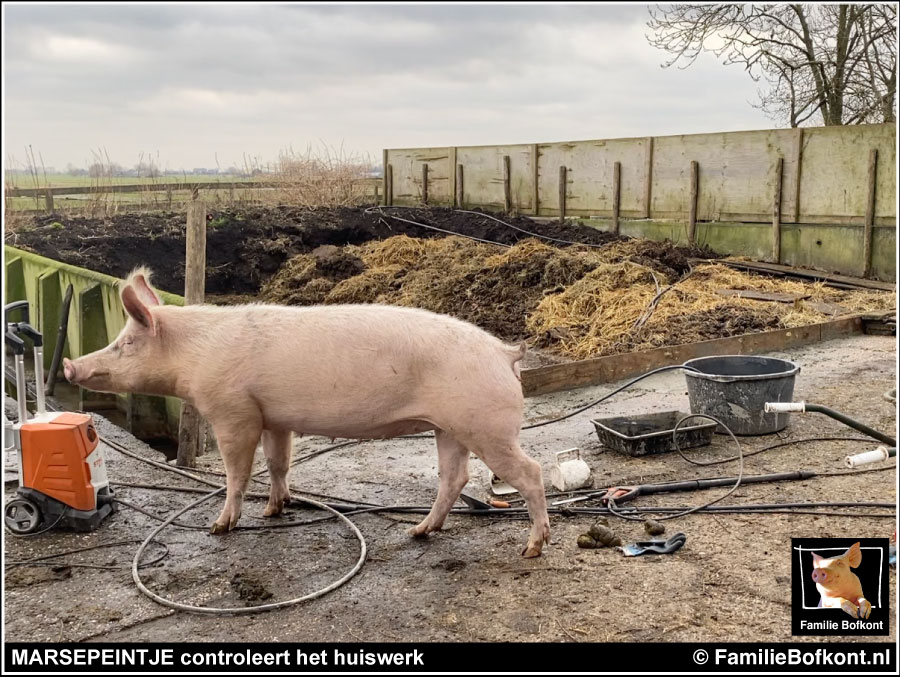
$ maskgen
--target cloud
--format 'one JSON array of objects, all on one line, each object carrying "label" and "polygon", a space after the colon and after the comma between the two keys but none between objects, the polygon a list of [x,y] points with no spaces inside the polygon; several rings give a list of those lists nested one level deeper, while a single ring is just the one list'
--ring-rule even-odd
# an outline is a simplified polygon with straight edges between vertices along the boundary
[{"label": "cloud", "polygon": [[382,147],[483,144],[652,135],[769,127],[773,124],[747,103],[755,99],[755,85],[741,70],[723,67],[707,54],[688,70],[660,69],[663,55],[645,42],[645,5],[249,5],[245,4],[71,5],[4,5],[6,142],[13,150],[28,144],[40,149],[47,164],[80,163],[100,146],[117,162],[134,165],[140,152],[152,152],[171,168],[213,165],[216,154],[222,164],[238,163],[243,153],[273,159],[279,149],[323,142],[380,157]]},{"label": "cloud", "polygon": [[89,38],[81,38],[49,33],[43,40],[33,42],[30,50],[33,58],[55,62],[90,62],[105,61],[128,58],[130,50],[124,46]]}]

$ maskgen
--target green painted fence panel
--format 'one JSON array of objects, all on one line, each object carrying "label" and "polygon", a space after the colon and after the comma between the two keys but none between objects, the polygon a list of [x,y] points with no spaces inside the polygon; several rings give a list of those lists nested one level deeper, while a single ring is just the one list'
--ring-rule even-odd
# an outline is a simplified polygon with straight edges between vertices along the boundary
[{"label": "green painted fence panel", "polygon": [[[63,296],[68,285],[73,284],[73,298],[68,327],[64,355],[74,359],[107,345],[119,334],[127,319],[118,292],[119,278],[63,263],[29,252],[5,245],[6,271],[6,302],[29,300],[32,321],[45,336],[45,366],[49,367],[57,337],[59,314]],[[114,397],[118,408],[126,413],[127,420],[133,423],[132,433],[143,437],[177,436],[181,401],[175,397],[129,396],[123,394]],[[182,297],[165,292],[158,292],[165,304],[182,306],[184,302]],[[101,399],[102,395],[93,392],[89,396],[92,402]]]}]

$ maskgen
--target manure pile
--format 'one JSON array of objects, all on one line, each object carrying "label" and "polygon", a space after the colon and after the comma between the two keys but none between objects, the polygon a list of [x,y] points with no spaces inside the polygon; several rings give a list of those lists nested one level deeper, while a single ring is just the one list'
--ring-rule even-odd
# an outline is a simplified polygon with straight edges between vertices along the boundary
[{"label": "manure pile", "polygon": [[[689,258],[710,258],[712,252],[647,240],[627,239],[577,223],[535,222],[525,217],[503,217],[446,208],[393,209],[262,207],[211,212],[207,226],[207,293],[211,302],[239,303],[257,300],[297,305],[325,303],[383,303],[418,307],[466,319],[509,341],[527,340],[531,346],[546,350],[541,356],[579,359],[815,323],[846,312],[895,308],[894,293],[835,290],[821,285],[739,272],[718,264],[702,264],[691,270]],[[64,262],[123,278],[136,265],[150,265],[159,288],[179,294],[184,290],[185,216],[179,213],[124,213],[101,219],[58,215],[35,216],[31,223],[5,233],[6,243]],[[788,303],[736,297],[735,289],[775,295]],[[558,241],[552,244],[527,236],[529,229]],[[486,239],[509,247],[487,244],[462,237]],[[558,247],[566,241],[584,244]]]},{"label": "manure pile", "polygon": [[[822,322],[839,313],[894,308],[894,293],[836,290],[820,284],[776,279],[736,271],[718,263],[702,264],[691,270],[687,257],[694,252],[668,244],[644,240],[614,241],[598,249],[576,245],[560,249],[529,237],[506,249],[454,236],[428,240],[401,235],[382,240],[343,247],[327,245],[291,258],[263,288],[260,295],[264,301],[294,305],[349,303],[381,303],[422,308],[468,320],[509,341],[527,339],[530,345],[570,358],[580,359]],[[749,290],[797,297],[789,303],[743,298],[728,290]]]},{"label": "manure pile", "polygon": [[[443,238],[448,232],[511,245],[528,237],[523,231],[537,227],[529,218],[505,216],[502,223],[489,214],[436,207],[407,209],[386,208],[385,214],[360,208],[303,208],[282,206],[215,211],[208,214],[206,293],[232,295],[255,294],[289,259],[327,244],[342,247],[405,234],[424,239]],[[181,213],[125,213],[103,218],[56,215],[34,216],[32,223],[6,235],[6,243],[64,262],[123,278],[136,266],[149,266],[154,272],[154,282],[163,290],[182,295],[184,289],[185,215]],[[597,245],[624,238],[575,223],[541,223],[540,230],[544,236]]]}]

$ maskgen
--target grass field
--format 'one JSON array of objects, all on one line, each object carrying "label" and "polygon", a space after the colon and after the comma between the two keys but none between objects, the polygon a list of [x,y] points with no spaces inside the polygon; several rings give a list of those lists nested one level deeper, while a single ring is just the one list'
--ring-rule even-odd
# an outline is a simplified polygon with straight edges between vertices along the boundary
[{"label": "grass field", "polygon": [[[199,189],[201,198],[212,204],[237,206],[257,203],[299,206],[354,206],[377,202],[381,178],[373,174],[373,164],[368,157],[328,147],[315,149],[310,146],[305,151],[283,150],[272,164],[263,165],[251,158],[236,174],[181,173],[150,177],[111,175],[123,171],[103,154],[95,154],[97,161],[92,167],[106,174],[99,177],[61,172],[45,173],[32,154],[26,169],[7,169],[4,176],[5,212],[27,213],[66,210],[83,212],[93,216],[135,210],[162,210],[181,207],[190,199],[193,187]],[[134,167],[155,167],[156,163],[143,161]]]},{"label": "grass field", "polygon": [[[61,189],[79,187],[89,187],[98,189],[96,193],[69,195],[54,195],[53,210],[83,210],[107,213],[133,209],[165,209],[178,208],[191,198],[188,189],[168,193],[163,190],[153,191],[152,186],[166,184],[184,184],[186,187],[195,182],[247,183],[249,187],[254,182],[250,178],[227,174],[212,175],[188,173],[151,178],[130,176],[94,177],[61,173],[40,174],[36,177],[25,171],[14,172],[6,171],[5,176],[5,188],[49,188]],[[254,187],[248,190],[204,189],[205,196],[212,204],[258,200],[260,188]],[[47,206],[43,195],[35,197],[5,197],[5,208],[9,211],[44,211]],[[140,191],[124,193],[104,193],[103,189],[115,185],[140,185],[149,187]]]},{"label": "grass field", "polygon": [[[265,175],[255,179],[231,175],[185,174],[164,176],[153,179],[138,177],[106,177],[98,178],[57,173],[38,176],[39,184],[30,174],[6,172],[5,189],[31,189],[48,187],[55,189],[53,197],[53,210],[81,212],[91,215],[107,215],[124,211],[181,209],[191,196],[190,187],[194,183],[222,182],[223,187],[201,187],[201,194],[210,206],[233,206],[260,203],[302,204],[345,204],[374,201],[375,192],[381,183],[381,178],[359,178],[345,179],[337,195],[327,193],[330,180],[307,182],[288,177]],[[5,196],[5,212],[31,213],[48,211],[45,197],[42,193],[36,196]],[[108,192],[113,185],[141,185],[141,190],[129,192]],[[65,195],[65,188],[90,187],[91,191],[86,193]],[[179,188],[168,191],[160,187],[179,183]],[[277,188],[265,184],[274,180]]]},{"label": "grass field", "polygon": [[154,178],[127,176],[93,178],[86,175],[76,175],[60,173],[46,174],[40,173],[36,178],[27,172],[14,172],[6,171],[5,176],[5,186],[15,188],[95,186],[165,183],[188,183],[199,181],[246,182],[253,181],[249,178],[226,174],[211,175],[203,174],[182,174],[161,176]]},{"label": "grass field", "polygon": [[[171,204],[165,191],[144,191],[128,193],[104,194],[103,205],[115,209],[126,209],[132,207],[159,208],[177,207],[190,199],[189,190],[173,191]],[[55,210],[80,209],[89,208],[92,202],[97,202],[98,198],[89,194],[84,195],[56,196],[53,202]],[[45,211],[45,201],[43,197],[8,197],[6,201],[7,209],[14,211],[32,210]],[[224,203],[231,200],[231,193],[226,190],[214,190],[206,189],[202,191],[207,201]],[[235,201],[254,201],[251,195],[264,189],[252,189],[250,190],[235,190],[234,195]]]}]

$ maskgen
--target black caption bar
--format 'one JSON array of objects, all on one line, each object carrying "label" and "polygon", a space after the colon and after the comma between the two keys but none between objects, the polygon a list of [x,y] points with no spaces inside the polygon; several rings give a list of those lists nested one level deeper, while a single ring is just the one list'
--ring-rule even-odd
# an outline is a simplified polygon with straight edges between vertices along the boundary
[{"label": "black caption bar", "polygon": [[[896,673],[896,645],[887,643],[828,643],[735,643],[611,644],[567,643],[562,654],[560,644],[433,644],[415,643],[393,644],[295,643],[262,644],[192,644],[158,643],[59,644],[7,643],[4,648],[4,673],[77,672],[238,672],[457,672],[461,673],[576,672],[840,672]],[[480,656],[477,667],[471,663],[476,650]]]}]

